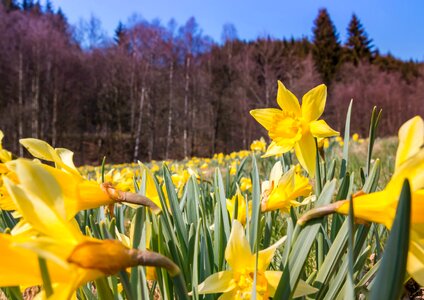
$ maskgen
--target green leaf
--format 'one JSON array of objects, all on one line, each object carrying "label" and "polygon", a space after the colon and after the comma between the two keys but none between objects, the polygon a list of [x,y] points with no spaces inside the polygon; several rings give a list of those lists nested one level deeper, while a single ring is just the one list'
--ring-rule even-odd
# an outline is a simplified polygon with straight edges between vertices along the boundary
[{"label": "green leaf", "polygon": [[350,130],[351,110],[352,110],[353,98],[350,102],[347,113],[345,125],[344,141],[343,152],[340,174],[340,178],[343,178],[345,175],[347,170],[348,160],[349,148]]},{"label": "green leaf", "polygon": [[214,183],[215,187],[215,197],[217,197],[217,200],[220,205],[221,210],[222,220],[224,230],[226,238],[226,240],[228,240],[230,235],[230,225],[229,216],[227,211],[226,202],[225,192],[222,178],[221,174],[218,168],[215,171]]},{"label": "green leaf", "polygon": [[53,295],[53,289],[51,283],[50,276],[48,270],[47,264],[45,259],[41,257],[38,257],[38,261],[41,275],[43,283],[43,288],[45,292],[47,298]]},{"label": "green leaf", "polygon": [[403,184],[395,219],[387,242],[381,265],[378,271],[376,279],[371,291],[371,300],[383,299],[392,300],[399,299],[403,289],[403,281],[405,277],[409,243],[411,216],[411,194],[409,182],[410,181],[406,180]]},{"label": "green leaf", "polygon": [[249,229],[249,234],[250,240],[249,238],[250,246],[253,253],[256,250],[255,245],[259,242],[258,237],[259,231],[258,233],[259,228],[260,210],[260,192],[261,194],[260,188],[259,175],[255,156],[252,156],[252,212]]}]

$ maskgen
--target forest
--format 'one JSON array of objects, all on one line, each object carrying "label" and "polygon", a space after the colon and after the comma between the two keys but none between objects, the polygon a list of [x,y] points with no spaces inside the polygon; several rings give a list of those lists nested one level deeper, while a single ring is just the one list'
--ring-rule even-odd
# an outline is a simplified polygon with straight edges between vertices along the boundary
[{"label": "forest", "polygon": [[248,113],[251,109],[274,106],[278,79],[299,97],[318,84],[325,83],[328,87],[327,107],[324,119],[335,129],[342,132],[349,101],[354,98],[351,131],[363,135],[368,131],[370,115],[374,104],[384,112],[378,132],[380,136],[395,135],[402,122],[416,114],[424,116],[424,87],[422,62],[401,60],[390,54],[381,54],[358,17],[354,13],[347,27],[347,40],[341,40],[328,12],[324,9],[319,11],[315,20],[311,20],[311,38],[299,38],[262,36],[250,41],[239,38],[234,24],[223,25],[221,41],[214,41],[203,32],[193,17],[181,25],[172,20],[165,24],[156,20],[149,21],[137,16],[117,25],[114,37],[110,38],[105,35],[99,20],[94,17],[77,25],[70,25],[63,10],[28,0],[18,4],[11,0],[2,0],[0,6],[0,129],[7,133],[2,145],[20,157],[25,154],[18,142],[19,138],[32,137],[46,140],[55,147],[65,147],[75,150],[75,162],[97,164],[100,157],[107,156],[108,162],[126,162],[140,160],[178,159],[191,156],[205,157],[221,152],[227,153],[248,148],[251,142],[267,134]]}]

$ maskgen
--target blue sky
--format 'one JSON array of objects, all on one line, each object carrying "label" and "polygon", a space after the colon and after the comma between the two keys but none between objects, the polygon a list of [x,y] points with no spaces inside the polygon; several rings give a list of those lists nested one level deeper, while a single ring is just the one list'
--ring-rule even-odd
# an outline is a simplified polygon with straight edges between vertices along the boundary
[{"label": "blue sky", "polygon": [[77,24],[81,18],[89,19],[92,14],[100,19],[105,30],[111,37],[119,21],[126,22],[131,15],[138,14],[147,20],[158,19],[165,24],[173,17],[179,24],[183,24],[189,17],[194,16],[205,34],[210,35],[215,41],[219,41],[224,23],[233,23],[237,29],[239,38],[247,40],[251,40],[259,36],[269,35],[276,38],[311,36],[313,23],[319,8],[327,8],[343,42],[346,35],[346,28],[353,12],[357,14],[374,43],[382,53],[390,52],[397,57],[424,61],[424,1],[420,0],[397,1],[393,0],[358,0],[354,1],[332,0],[323,1],[307,0],[255,0],[117,0],[51,0],[55,8],[61,7],[71,24]]}]

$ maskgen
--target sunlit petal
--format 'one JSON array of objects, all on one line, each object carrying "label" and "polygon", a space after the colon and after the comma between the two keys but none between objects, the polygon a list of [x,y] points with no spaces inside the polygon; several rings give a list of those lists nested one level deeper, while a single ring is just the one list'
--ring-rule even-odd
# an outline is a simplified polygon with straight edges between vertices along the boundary
[{"label": "sunlit petal", "polygon": [[323,120],[317,120],[319,121],[314,121],[310,122],[310,130],[313,136],[318,138],[322,138],[334,136],[338,136],[339,134],[340,133],[334,130]]},{"label": "sunlit petal", "polygon": [[396,155],[396,162],[395,167],[397,168],[405,161],[413,155],[417,153],[422,145],[424,145],[424,121],[420,116],[416,116],[406,122],[400,127],[398,135],[399,137],[399,143]]},{"label": "sunlit petal", "polygon": [[250,113],[264,128],[268,130],[273,126],[275,125],[275,120],[278,118],[283,118],[283,114],[281,110],[274,108],[267,108],[263,109],[259,109],[251,110]]},{"label": "sunlit petal", "polygon": [[234,279],[234,275],[232,271],[220,271],[222,272],[215,273],[206,278],[207,279],[198,286],[198,292],[201,294],[220,293],[224,293],[230,291],[235,288],[236,285]]},{"label": "sunlit petal", "polygon": [[246,238],[245,234],[244,229],[240,222],[235,219],[232,224],[232,228],[228,243],[225,252],[225,258],[230,266],[235,271],[242,269],[254,269],[255,265],[255,256],[251,252],[250,246]]},{"label": "sunlit petal", "polygon": [[308,173],[310,177],[315,177],[316,153],[316,147],[314,139],[312,135],[309,133],[304,135],[300,141],[295,145],[295,150],[296,156],[302,166]]},{"label": "sunlit petal", "polygon": [[281,109],[285,111],[290,112],[298,116],[301,114],[301,111],[298,99],[296,97],[292,92],[287,89],[281,81],[278,81],[277,103],[278,103]]},{"label": "sunlit petal", "polygon": [[325,106],[326,102],[327,92],[327,87],[323,84],[322,84],[312,89],[303,96],[302,101],[302,105],[301,109],[303,118],[307,121],[315,121],[321,116],[324,111]]}]

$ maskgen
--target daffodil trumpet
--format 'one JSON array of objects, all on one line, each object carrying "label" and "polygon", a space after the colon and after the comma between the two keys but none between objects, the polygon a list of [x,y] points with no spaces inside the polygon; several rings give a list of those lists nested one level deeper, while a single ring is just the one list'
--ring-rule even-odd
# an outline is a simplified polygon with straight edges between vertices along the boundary
[{"label": "daffodil trumpet", "polygon": [[[123,269],[140,266],[146,266],[162,268],[166,269],[171,276],[172,277],[178,276],[181,272],[178,266],[168,258],[158,253],[146,250],[132,249],[126,247],[116,240],[105,240],[100,244],[96,241],[86,241],[76,246],[67,260],[68,263],[76,264],[78,266],[85,269],[98,269],[106,275],[112,275]],[[121,253],[120,256],[126,258],[122,260],[117,259],[116,255],[109,258],[116,263],[106,263],[106,259],[100,254],[100,258],[102,261],[99,260],[99,253],[107,253],[112,244],[114,248],[119,248]]]}]

